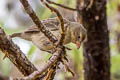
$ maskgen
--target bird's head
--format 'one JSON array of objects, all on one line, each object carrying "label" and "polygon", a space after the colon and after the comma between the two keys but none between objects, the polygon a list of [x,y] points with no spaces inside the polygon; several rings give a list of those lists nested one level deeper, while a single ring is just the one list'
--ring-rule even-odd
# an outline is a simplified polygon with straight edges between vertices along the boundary
[{"label": "bird's head", "polygon": [[71,31],[70,29],[71,37],[71,41],[76,44],[77,48],[79,49],[81,44],[86,38],[86,34],[87,32],[85,28],[80,24],[76,22],[72,22],[74,23],[71,23]]}]

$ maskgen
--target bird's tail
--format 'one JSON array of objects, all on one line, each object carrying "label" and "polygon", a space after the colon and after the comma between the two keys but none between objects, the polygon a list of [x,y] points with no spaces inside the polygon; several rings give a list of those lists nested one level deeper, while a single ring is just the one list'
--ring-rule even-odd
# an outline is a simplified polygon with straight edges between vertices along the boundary
[{"label": "bird's tail", "polygon": [[12,37],[11,38],[17,37],[21,37],[21,33],[14,33],[8,36]]}]

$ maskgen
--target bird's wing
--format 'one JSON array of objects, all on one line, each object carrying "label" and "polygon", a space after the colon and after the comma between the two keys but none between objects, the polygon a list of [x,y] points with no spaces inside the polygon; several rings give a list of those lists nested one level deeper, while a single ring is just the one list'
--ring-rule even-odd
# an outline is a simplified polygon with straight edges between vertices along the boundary
[{"label": "bird's wing", "polygon": [[47,28],[48,29],[51,31],[55,31],[60,29],[59,28],[58,25],[57,25],[53,23],[43,23]]},{"label": "bird's wing", "polygon": [[26,33],[36,32],[39,32],[41,30],[37,29],[39,28],[34,25],[33,25],[31,26],[23,32]]},{"label": "bird's wing", "polygon": [[[44,25],[48,28],[47,29],[51,30],[49,31],[55,31],[60,29],[54,24],[50,23],[48,23],[44,24],[43,22]],[[30,27],[23,32],[26,33],[37,32],[41,31],[37,28],[39,27],[37,27],[34,25]]]},{"label": "bird's wing", "polygon": [[[46,27],[48,29],[51,31],[54,31],[59,30],[59,22],[57,18],[55,17],[56,18],[51,18],[44,20],[41,21]],[[28,29],[24,31],[26,33],[37,32],[41,31],[34,25],[28,28]],[[65,23],[68,22],[66,19],[64,19]]]}]

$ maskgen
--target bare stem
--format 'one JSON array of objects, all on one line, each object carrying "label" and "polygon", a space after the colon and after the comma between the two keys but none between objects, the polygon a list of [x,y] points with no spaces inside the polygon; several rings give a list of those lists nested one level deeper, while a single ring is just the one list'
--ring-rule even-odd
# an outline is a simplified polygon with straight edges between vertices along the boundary
[{"label": "bare stem", "polygon": [[41,0],[42,3],[53,12],[56,14],[59,20],[61,32],[61,37],[59,43],[59,44],[63,44],[63,43],[65,36],[64,21],[63,18],[59,11],[45,2],[43,1],[45,0]]},{"label": "bare stem", "polygon": [[46,0],[48,3],[53,4],[62,8],[63,8],[73,11],[79,11],[77,9],[71,8],[61,4],[59,4],[49,0]]}]

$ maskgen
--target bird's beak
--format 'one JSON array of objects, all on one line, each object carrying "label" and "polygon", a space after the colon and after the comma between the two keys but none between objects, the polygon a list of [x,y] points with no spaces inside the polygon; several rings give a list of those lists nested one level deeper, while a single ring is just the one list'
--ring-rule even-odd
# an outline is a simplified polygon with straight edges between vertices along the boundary
[{"label": "bird's beak", "polygon": [[76,42],[77,49],[79,49],[81,45],[81,42],[77,41]]}]

